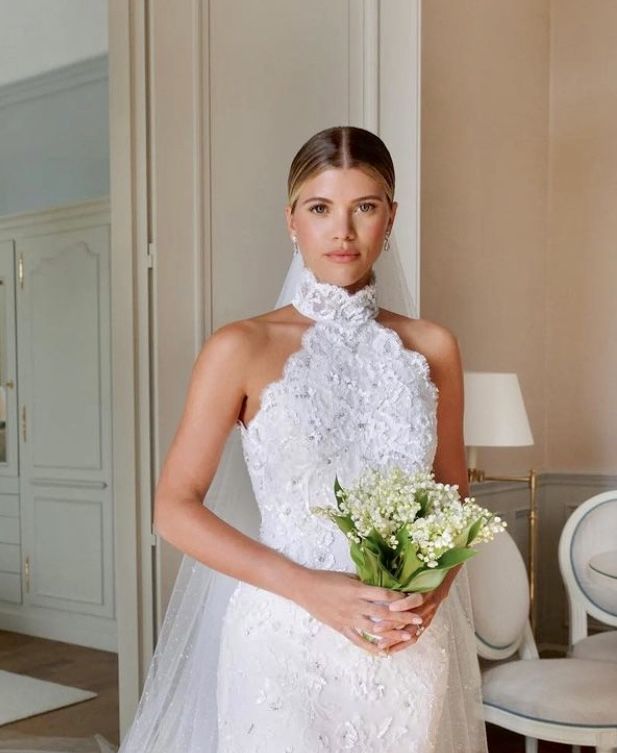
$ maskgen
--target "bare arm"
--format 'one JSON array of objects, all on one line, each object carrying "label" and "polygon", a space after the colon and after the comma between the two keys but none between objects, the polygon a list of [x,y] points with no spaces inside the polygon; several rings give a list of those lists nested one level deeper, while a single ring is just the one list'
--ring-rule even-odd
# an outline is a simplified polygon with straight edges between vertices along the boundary
[{"label": "bare arm", "polygon": [[462,497],[469,496],[469,488],[463,432],[464,397],[462,361],[458,342],[454,335],[444,328],[440,328],[441,332],[436,341],[435,355],[431,357],[431,371],[432,377],[439,390],[437,421],[438,443],[433,466],[435,478],[439,482],[458,485],[458,490]]},{"label": "bare arm", "polygon": [[[432,378],[439,390],[437,417],[438,444],[434,460],[433,469],[436,481],[453,485],[457,484],[459,493],[463,498],[470,495],[465,453],[463,429],[464,403],[463,369],[460,349],[456,337],[447,329],[439,326],[438,334],[433,341],[435,345],[433,353],[430,357]],[[462,564],[449,570],[444,580],[444,585],[447,593]]]},{"label": "bare arm", "polygon": [[165,540],[197,560],[232,577],[290,598],[300,585],[299,581],[308,570],[267,546],[243,534],[203,506],[202,502],[216,472],[227,438],[237,419],[245,392],[244,380],[249,360],[262,339],[254,322],[235,322],[219,329],[207,340],[194,364],[186,402],[181,420],[165,460],[155,492],[154,528]]},{"label": "bare arm", "polygon": [[[430,336],[425,338],[426,345],[424,351],[430,366],[431,378],[439,390],[437,414],[437,447],[432,470],[436,481],[449,484],[457,484],[461,498],[469,495],[463,433],[463,418],[464,402],[463,373],[461,357],[457,339],[450,331],[440,325],[431,323]],[[459,564],[449,570],[440,586],[426,594],[422,604],[416,611],[423,619],[424,628],[430,625],[441,603],[447,596],[454,580],[463,565]],[[411,596],[394,606],[394,610],[402,610],[409,609],[411,605]],[[408,647],[409,643],[399,642],[389,647],[389,653],[395,653]],[[411,640],[412,645],[417,638]]]}]

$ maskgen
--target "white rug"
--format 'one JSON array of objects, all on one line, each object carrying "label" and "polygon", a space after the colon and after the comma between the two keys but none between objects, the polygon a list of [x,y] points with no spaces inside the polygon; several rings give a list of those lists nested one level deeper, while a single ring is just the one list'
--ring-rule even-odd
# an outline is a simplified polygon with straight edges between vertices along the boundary
[{"label": "white rug", "polygon": [[21,719],[87,700],[96,697],[97,693],[52,682],[45,681],[24,675],[0,670],[0,726]]}]

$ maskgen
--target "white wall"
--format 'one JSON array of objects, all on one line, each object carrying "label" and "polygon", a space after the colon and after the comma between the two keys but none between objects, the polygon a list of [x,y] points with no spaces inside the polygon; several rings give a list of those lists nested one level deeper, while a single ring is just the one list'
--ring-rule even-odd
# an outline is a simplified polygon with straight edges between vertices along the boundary
[{"label": "white wall", "polygon": [[107,52],[108,43],[107,0],[0,0],[0,85],[25,78]]}]

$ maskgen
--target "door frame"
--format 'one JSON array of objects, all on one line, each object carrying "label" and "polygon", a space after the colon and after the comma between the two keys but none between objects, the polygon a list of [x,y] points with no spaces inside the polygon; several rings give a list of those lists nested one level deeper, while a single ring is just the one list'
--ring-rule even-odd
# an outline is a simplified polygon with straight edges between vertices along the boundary
[{"label": "door frame", "polygon": [[109,35],[109,125],[110,149],[111,264],[112,422],[113,450],[115,585],[118,634],[118,674],[120,738],[130,726],[138,702],[153,650],[154,636],[153,538],[151,532],[152,475],[149,292],[151,263],[148,209],[148,173],[146,3],[142,0],[108,0]]}]

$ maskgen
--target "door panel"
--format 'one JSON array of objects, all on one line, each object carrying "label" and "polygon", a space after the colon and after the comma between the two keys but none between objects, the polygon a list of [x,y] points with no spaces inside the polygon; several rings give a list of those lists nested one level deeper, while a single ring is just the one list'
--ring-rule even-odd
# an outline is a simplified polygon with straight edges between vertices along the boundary
[{"label": "door panel", "polygon": [[110,394],[109,227],[105,225],[49,233],[17,241],[18,264],[24,270],[17,279],[19,395],[23,557],[27,559],[25,603],[105,617],[113,617],[112,527]]}]

